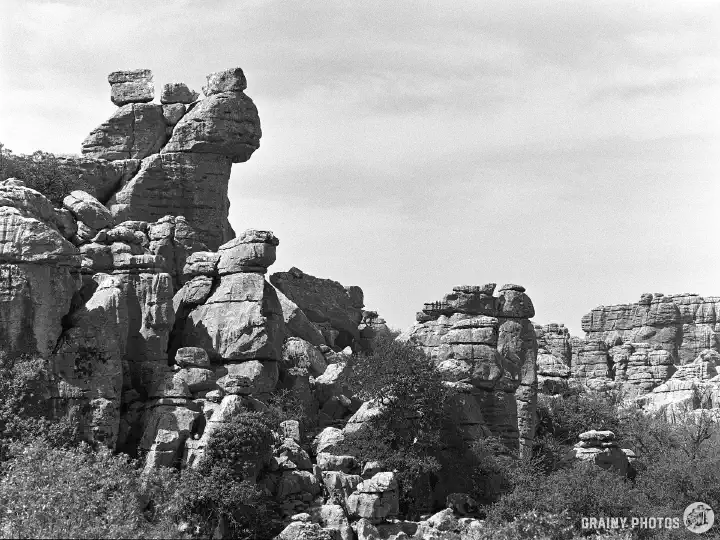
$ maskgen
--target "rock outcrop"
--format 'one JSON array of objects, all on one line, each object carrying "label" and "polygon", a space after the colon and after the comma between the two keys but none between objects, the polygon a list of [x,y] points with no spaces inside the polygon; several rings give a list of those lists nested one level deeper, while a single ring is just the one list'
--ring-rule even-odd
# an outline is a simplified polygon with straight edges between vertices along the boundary
[{"label": "rock outcrop", "polygon": [[70,311],[71,299],[80,286],[79,274],[81,257],[76,247],[63,235],[72,232],[65,229],[63,218],[67,216],[56,210],[46,198],[36,191],[26,187],[22,181],[9,179],[0,183],[0,301],[0,342],[2,346],[1,354],[23,354],[38,355],[45,358],[51,354],[62,331],[62,319]]},{"label": "rock outcrop", "polygon": [[182,83],[172,83],[164,85],[160,98],[161,104],[152,103],[155,94],[152,73],[148,70],[115,72],[109,76],[112,101],[120,107],[109,119],[91,132],[82,145],[83,158],[63,158],[63,168],[68,171],[79,171],[78,181],[74,188],[83,190],[94,196],[110,210],[117,223],[125,221],[155,221],[167,215],[185,217],[207,247],[214,250],[235,236],[228,222],[229,203],[227,192],[232,163],[246,162],[258,147],[261,134],[260,123],[256,107],[244,91],[247,84],[241,69],[235,69],[209,74],[206,97],[198,100],[198,94]]},{"label": "rock outcrop", "polygon": [[622,449],[617,445],[615,434],[611,431],[603,431],[591,430],[580,434],[578,443],[570,450],[565,458],[568,463],[576,460],[590,463],[607,470],[612,470],[623,476],[631,476],[635,473],[631,463],[631,459],[635,457],[631,450]]},{"label": "rock outcrop", "polygon": [[443,373],[447,381],[458,389],[457,420],[469,440],[491,434],[502,438],[508,446],[521,449],[523,453],[528,453],[533,440],[537,391],[537,369],[536,364],[538,348],[535,330],[529,319],[535,314],[532,302],[521,286],[512,284],[501,286],[498,297],[493,295],[496,285],[492,283],[482,286],[458,286],[440,302],[428,303],[417,315],[418,323],[400,337],[419,345],[429,356]]},{"label": "rock outcrop", "polygon": [[552,323],[547,325],[534,325],[538,343],[537,367],[538,387],[538,392],[552,395],[561,394],[568,389],[571,372],[570,366],[572,358],[572,339],[567,328],[561,324]]},{"label": "rock outcrop", "polygon": [[643,294],[638,303],[598,307],[582,318],[582,327],[586,334],[584,339],[573,344],[572,376],[594,387],[605,387],[620,384],[634,389],[640,393],[645,393],[667,381],[679,367],[692,362],[704,350],[720,351],[719,330],[716,312],[720,307],[720,297],[701,297],[694,294],[664,295],[658,294]]}]

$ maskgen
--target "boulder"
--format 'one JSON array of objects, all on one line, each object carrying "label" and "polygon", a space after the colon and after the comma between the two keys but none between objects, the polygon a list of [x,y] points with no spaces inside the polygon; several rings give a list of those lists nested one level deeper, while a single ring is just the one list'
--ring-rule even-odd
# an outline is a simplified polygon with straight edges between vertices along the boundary
[{"label": "boulder", "polygon": [[270,282],[302,310],[312,323],[327,323],[339,333],[334,345],[340,350],[351,344],[360,337],[358,327],[362,318],[363,296],[362,290],[357,287],[344,287],[340,283],[327,279],[322,279],[306,274],[295,268],[287,272],[280,272],[270,275]]},{"label": "boulder", "polygon": [[291,337],[286,340],[282,349],[282,356],[280,368],[284,370],[289,370],[295,368],[307,369],[310,374],[317,378],[323,375],[328,367],[324,355],[314,346],[303,339]]},{"label": "boulder", "polygon": [[213,94],[194,105],[176,125],[170,139],[162,150],[163,153],[188,152],[228,157],[235,163],[247,161],[259,146],[259,142],[262,134],[257,109],[251,99],[240,91],[227,91]]},{"label": "boulder", "polygon": [[278,371],[277,362],[271,361],[248,360],[243,362],[235,363],[227,363],[216,370],[217,384],[227,394],[250,395],[267,393],[274,389],[278,379]]},{"label": "boulder", "polygon": [[380,523],[396,515],[399,511],[398,485],[392,472],[381,472],[371,478],[360,483],[355,490],[347,499],[347,510],[353,516],[367,519],[374,524]]},{"label": "boulder", "polygon": [[220,246],[218,250],[219,258],[217,269],[220,275],[247,272],[265,273],[268,267],[274,263],[276,258],[276,247],[280,241],[269,231],[260,231],[252,229],[245,231],[238,237]]},{"label": "boulder", "polygon": [[153,76],[151,70],[145,69],[135,69],[137,70],[118,71],[110,73],[108,77],[108,81],[111,86],[111,100],[115,105],[122,106],[131,103],[145,103],[154,100],[154,91]]},{"label": "boulder", "polygon": [[114,220],[112,215],[109,210],[90,194],[76,189],[63,199],[63,206],[72,213],[75,218],[90,227],[98,230],[108,227],[112,227]]},{"label": "boulder", "polygon": [[120,107],[109,119],[93,130],[83,142],[81,151],[84,157],[112,161],[117,160],[142,159],[159,152],[167,140],[166,131],[167,124],[163,115],[163,106],[150,103],[132,103]]},{"label": "boulder", "polygon": [[184,347],[177,350],[175,357],[175,363],[182,368],[189,367],[195,367],[210,368],[210,361],[207,353],[204,349],[196,347]]},{"label": "boulder", "polygon": [[[282,325],[282,312],[273,288],[265,282],[261,274],[241,273],[223,276],[218,286],[204,304],[196,307],[187,316],[182,336],[182,346],[200,347],[208,351],[211,357],[228,362],[235,362],[251,360],[279,360],[281,355]],[[277,364],[273,369],[277,377]],[[233,369],[245,371],[246,367]]]},{"label": "boulder", "polygon": [[207,81],[203,88],[203,93],[207,96],[211,96],[215,94],[227,92],[243,92],[247,87],[247,82],[244,74],[241,68],[233,68],[226,70],[212,73],[206,76]]}]

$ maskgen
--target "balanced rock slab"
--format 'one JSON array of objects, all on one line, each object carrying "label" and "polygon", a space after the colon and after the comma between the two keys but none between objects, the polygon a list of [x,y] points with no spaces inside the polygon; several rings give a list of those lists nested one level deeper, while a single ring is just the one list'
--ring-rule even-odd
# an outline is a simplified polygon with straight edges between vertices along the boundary
[{"label": "balanced rock slab", "polygon": [[231,163],[228,158],[209,154],[181,153],[162,153],[143,159],[140,172],[109,200],[108,205],[117,222],[128,220],[156,221],[167,215],[184,216],[189,224],[198,234],[198,240],[214,250],[230,239],[231,229],[228,221],[229,203],[227,194]]},{"label": "balanced rock slab", "polygon": [[112,72],[108,77],[108,81],[111,86],[111,101],[118,106],[122,106],[131,103],[143,103],[152,101],[154,98],[154,89],[153,76],[151,70],[145,69],[137,69],[135,70],[120,71]]}]

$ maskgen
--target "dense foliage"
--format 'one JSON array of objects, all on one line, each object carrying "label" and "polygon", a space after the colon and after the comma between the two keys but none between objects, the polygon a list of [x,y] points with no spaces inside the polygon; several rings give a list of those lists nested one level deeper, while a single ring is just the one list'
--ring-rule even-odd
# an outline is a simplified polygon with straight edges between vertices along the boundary
[{"label": "dense foliage", "polygon": [[41,438],[45,438],[52,446],[63,447],[77,445],[81,439],[79,412],[78,407],[73,407],[59,419],[53,420],[48,391],[48,377],[43,359],[21,355],[19,356],[0,356],[0,432],[0,463],[8,458],[9,446],[15,442]]},{"label": "dense foliage", "polygon": [[[720,509],[720,428],[708,411],[700,411],[683,423],[668,423],[663,414],[647,415],[625,406],[622,395],[574,390],[564,397],[539,397],[540,424],[534,458],[519,461],[497,439],[487,438],[468,447],[459,445],[451,424],[453,394],[421,351],[406,343],[380,340],[372,354],[354,357],[345,383],[365,399],[372,400],[378,412],[353,436],[347,438],[341,450],[357,455],[361,462],[381,461],[385,469],[396,470],[401,489],[401,517],[409,520],[439,509],[443,501],[433,497],[444,483],[472,495],[480,505],[479,515],[487,521],[478,539],[519,539],[542,538],[564,540],[589,534],[579,528],[582,516],[630,517],[635,516],[680,517],[687,505],[698,500]],[[0,359],[0,530],[0,537],[86,538],[207,538],[221,533],[227,537],[263,540],[278,534],[277,503],[254,480],[263,476],[280,421],[303,414],[289,395],[276,394],[267,413],[245,412],[212,433],[205,457],[196,468],[179,471],[168,468],[144,474],[141,462],[78,442],[80,430],[75,409],[61,421],[52,421],[48,405],[48,377],[41,359],[22,357]],[[614,430],[621,446],[637,452],[636,477],[626,478],[600,468],[563,459],[581,432],[590,428]],[[688,531],[681,529],[633,531],[633,538],[685,538]],[[610,531],[604,538],[630,538]]]},{"label": "dense foliage", "polygon": [[61,206],[63,198],[72,190],[73,184],[76,180],[68,170],[63,168],[57,156],[47,152],[37,151],[29,155],[15,154],[0,142],[0,180],[13,177],[24,181],[27,186],[40,192],[50,199],[57,206]]},{"label": "dense foliage", "polygon": [[346,438],[341,450],[357,456],[362,462],[379,461],[386,470],[395,470],[401,489],[401,508],[404,514],[413,517],[431,509],[433,488],[441,469],[440,454],[447,449],[448,433],[452,428],[446,407],[453,393],[443,382],[439,373],[433,364],[420,349],[410,344],[394,340],[390,337],[380,337],[375,343],[371,354],[357,356],[348,370],[344,381],[355,395],[374,404],[377,411],[361,430]]},{"label": "dense foliage", "polygon": [[2,466],[0,478],[0,537],[7,538],[166,538],[178,536],[169,522],[153,522],[144,515],[145,502],[141,494],[141,482],[136,466],[123,455],[114,456],[107,450],[97,452],[84,445],[71,449],[58,449],[41,442],[35,442],[23,448],[16,448],[17,454]]}]

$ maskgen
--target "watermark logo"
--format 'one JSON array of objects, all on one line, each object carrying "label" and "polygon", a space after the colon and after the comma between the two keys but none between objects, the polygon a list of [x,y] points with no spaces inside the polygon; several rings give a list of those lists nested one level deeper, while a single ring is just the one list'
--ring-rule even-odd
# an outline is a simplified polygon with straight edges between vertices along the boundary
[{"label": "watermark logo", "polygon": [[702,502],[694,502],[687,506],[683,515],[683,521],[687,529],[693,533],[700,534],[708,531],[712,526],[714,522],[714,512],[710,506]]}]

